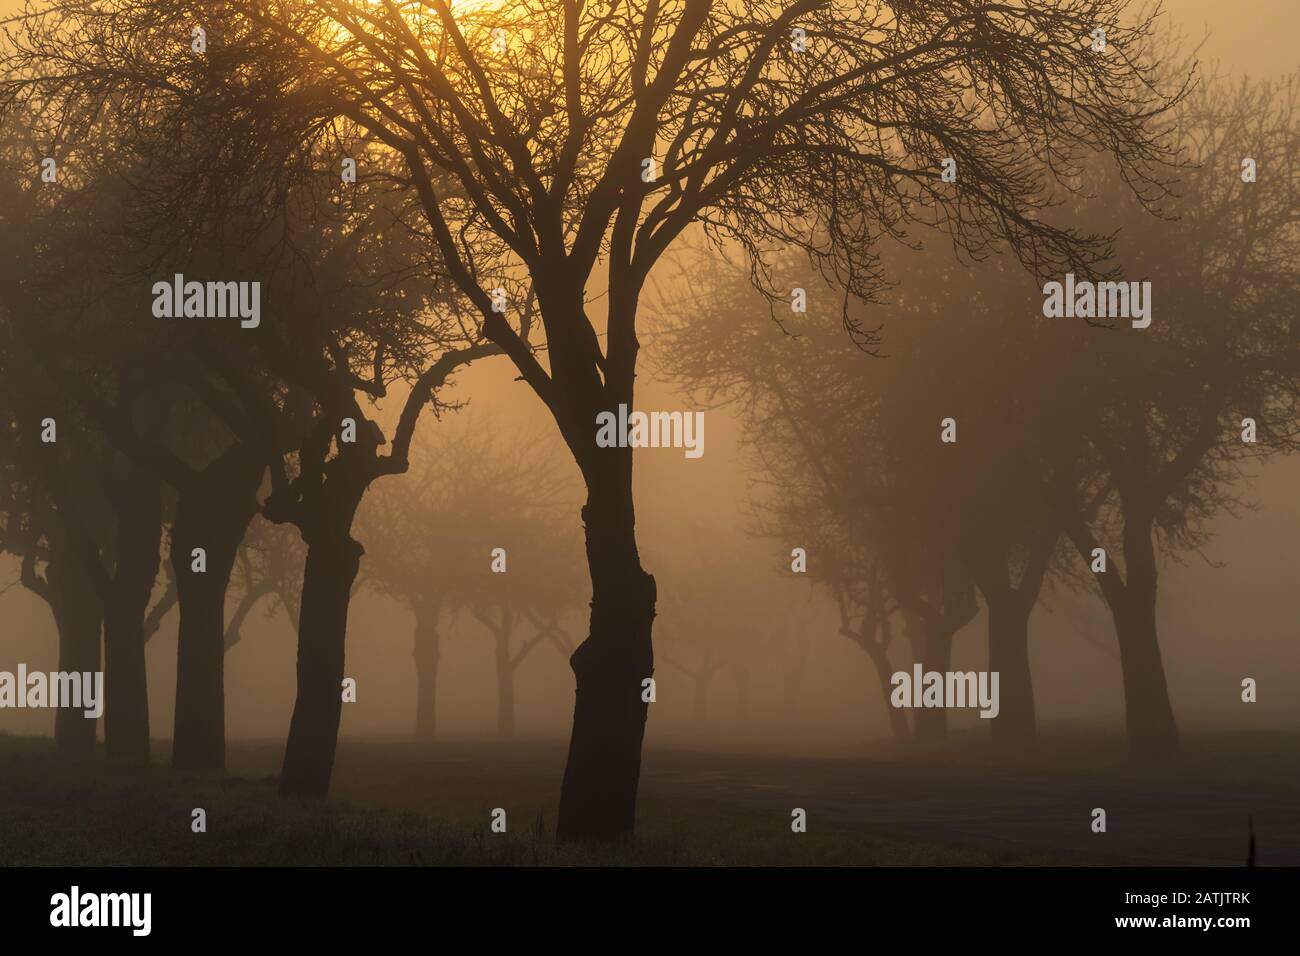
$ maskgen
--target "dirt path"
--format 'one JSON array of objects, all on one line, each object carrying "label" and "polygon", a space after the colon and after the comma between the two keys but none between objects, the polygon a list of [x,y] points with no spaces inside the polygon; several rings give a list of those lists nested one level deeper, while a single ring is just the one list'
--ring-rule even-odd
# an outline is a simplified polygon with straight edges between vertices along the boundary
[{"label": "dirt path", "polygon": [[[647,754],[641,785],[647,798],[666,803],[685,798],[752,807],[806,808],[813,827],[819,816],[889,835],[993,847],[998,844],[1088,862],[1157,865],[1243,865],[1247,856],[1249,816],[1253,815],[1259,865],[1300,865],[1300,795],[1288,784],[1274,792],[1187,780],[1183,774],[1086,773],[901,762],[796,760],[660,752]],[[1107,810],[1107,833],[1095,835],[1089,826],[1095,806]]]}]

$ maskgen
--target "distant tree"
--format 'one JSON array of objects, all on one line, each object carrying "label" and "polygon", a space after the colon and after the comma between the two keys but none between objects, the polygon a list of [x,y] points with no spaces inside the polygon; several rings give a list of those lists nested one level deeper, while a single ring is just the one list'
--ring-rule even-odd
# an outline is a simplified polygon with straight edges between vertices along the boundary
[{"label": "distant tree", "polygon": [[[708,400],[739,401],[771,485],[772,530],[784,541],[804,538],[825,558],[812,570],[848,604],[868,609],[877,572],[908,633],[928,641],[953,630],[933,609],[933,595],[955,595],[953,625],[974,614],[970,583],[977,585],[988,610],[990,668],[1001,673],[1003,709],[993,728],[1014,740],[1033,733],[1034,709],[1028,662],[1027,620],[1046,580],[1094,580],[1112,610],[1123,668],[1130,741],[1140,754],[1171,750],[1177,739],[1155,629],[1156,559],[1200,546],[1207,518],[1237,501],[1242,464],[1295,448],[1296,374],[1294,178],[1282,158],[1295,140],[1294,86],[1206,84],[1168,116],[1195,167],[1160,217],[1149,216],[1101,156],[1090,161],[1084,178],[1104,201],[1078,202],[1066,211],[1087,228],[1122,232],[1108,270],[1127,279],[1149,278],[1165,321],[1143,330],[1042,317],[1043,295],[1003,259],[961,265],[939,256],[889,262],[906,279],[876,362],[827,342],[825,315],[780,319],[792,336],[767,338],[757,331],[774,314],[738,293],[741,283],[713,259],[687,276],[696,296],[678,312],[723,303],[729,326],[703,331],[678,318],[667,366]],[[1256,183],[1242,182],[1242,158],[1262,156],[1284,174]],[[943,419],[952,418],[957,441],[947,447],[936,439]],[[1247,417],[1257,421],[1259,441],[1246,442]],[[1066,556],[1057,545],[1063,533],[1078,554]],[[1091,573],[1100,548],[1106,555],[1106,571]]]},{"label": "distant tree", "polygon": [[422,454],[422,443],[417,444],[408,481],[401,487],[389,484],[379,486],[358,514],[358,533],[371,543],[368,549],[368,565],[372,568],[366,585],[405,606],[415,617],[413,649],[417,695],[415,733],[417,740],[428,742],[435,738],[437,722],[437,687],[441,654],[443,626],[455,613],[447,594],[456,590],[450,579],[459,574],[469,557],[458,549],[460,543],[447,537],[445,523],[460,520],[453,510],[460,479],[451,468],[445,468],[442,456]]},{"label": "distant tree", "polygon": [[659,678],[666,694],[672,694],[682,677],[690,684],[691,713],[696,724],[703,725],[708,717],[708,699],[717,679],[729,675],[737,684],[737,700],[743,698],[745,658],[755,653],[752,581],[744,576],[748,566],[732,548],[721,546],[717,528],[697,527],[692,529],[694,541],[709,541],[709,547],[693,547],[683,540],[672,552],[674,559],[660,558],[660,577],[669,584],[658,612],[662,661],[671,669]]},{"label": "distant tree", "polygon": [[[1038,497],[1036,481],[1009,450],[1048,433],[1053,400],[1050,367],[1018,366],[1009,359],[1023,344],[1023,294],[1028,282],[1018,266],[1003,259],[975,267],[941,251],[892,255],[887,264],[914,291],[901,293],[875,358],[839,335],[836,289],[808,281],[807,312],[780,314],[751,294],[738,266],[720,268],[716,257],[703,257],[688,266],[680,282],[695,292],[691,299],[663,305],[668,344],[662,351],[664,371],[706,402],[733,401],[747,424],[745,439],[760,467],[754,504],[758,532],[781,544],[782,554],[797,545],[808,555],[808,579],[823,585],[840,610],[840,633],[862,648],[873,664],[895,736],[909,736],[905,716],[888,705],[896,636],[912,643],[913,659],[934,670],[947,670],[952,636],[976,616],[976,584],[989,608],[990,666],[1002,673],[1004,710],[995,735],[1021,739],[1033,733],[1033,702],[1028,665],[1027,622],[1060,533]],[[915,732],[921,742],[944,736],[943,711],[917,711]],[[720,320],[701,330],[682,315],[712,302]],[[943,442],[944,422],[951,417],[960,440]],[[788,335],[768,335],[774,317]]]},{"label": "distant tree", "polygon": [[263,520],[254,520],[238,553],[231,580],[233,592],[238,595],[238,600],[227,622],[223,640],[224,651],[228,653],[241,641],[245,622],[258,603],[264,605],[266,618],[281,613],[292,623],[298,621],[303,569],[303,550],[301,540],[290,530]]},{"label": "distant tree", "polygon": [[[416,447],[410,483],[379,490],[361,514],[361,526],[371,547],[371,586],[406,605],[416,617],[414,654],[417,680],[417,739],[433,739],[436,723],[436,690],[442,631],[466,613],[485,627],[492,639],[497,683],[498,736],[509,739],[515,732],[514,674],[531,652],[546,642],[565,648],[565,618],[582,608],[581,549],[561,517],[566,497],[558,461],[535,442],[508,434],[490,418],[464,411],[463,419],[448,423]],[[498,547],[505,572],[493,572]]]},{"label": "distant tree", "polygon": [[[1091,176],[1105,204],[1081,211],[1124,229],[1117,253],[1130,274],[1150,281],[1153,303],[1150,327],[1089,335],[1063,327],[1058,348],[1073,358],[1057,385],[1073,399],[1057,426],[1078,441],[1043,445],[1036,459],[1048,500],[1085,567],[1095,564],[1097,548],[1106,551],[1106,571],[1093,576],[1115,622],[1123,671],[1128,735],[1135,754],[1155,757],[1177,749],[1178,737],[1157,634],[1156,603],[1160,559],[1196,550],[1207,540],[1206,522],[1219,512],[1235,512],[1245,467],[1272,456],[1295,451],[1300,433],[1300,269],[1300,225],[1295,217],[1300,179],[1292,158],[1300,136],[1296,115],[1300,75],[1277,82],[1206,83],[1173,116],[1194,163],[1171,206],[1173,222],[1152,222],[1134,209],[1114,172],[1097,162]],[[1258,181],[1246,182],[1246,159],[1253,160]]]},{"label": "distant tree", "polygon": [[[737,725],[747,729],[753,720],[751,689],[754,673],[771,667],[779,670],[783,684],[783,706],[788,714],[794,710],[807,659],[809,636],[806,619],[808,592],[799,582],[786,584],[768,575],[755,580],[751,541],[729,537],[725,528],[703,523],[677,529],[673,538],[659,541],[656,560],[669,587],[660,606],[661,658],[670,668],[661,679],[663,692],[673,699],[690,699],[694,722],[703,725],[708,718],[710,697],[719,679],[732,683],[735,692]],[[689,685],[689,694],[682,687],[682,677]]]}]

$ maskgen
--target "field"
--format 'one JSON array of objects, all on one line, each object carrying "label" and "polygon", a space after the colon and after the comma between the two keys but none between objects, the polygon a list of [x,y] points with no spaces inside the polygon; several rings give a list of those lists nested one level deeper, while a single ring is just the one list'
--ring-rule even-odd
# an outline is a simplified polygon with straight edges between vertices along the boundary
[{"label": "field", "polygon": [[[155,742],[155,766],[147,771],[122,772],[98,763],[78,768],[61,762],[47,738],[0,737],[0,865],[881,865],[1244,865],[1252,816],[1259,865],[1300,865],[1300,737],[1190,737],[1179,760],[1155,769],[1138,769],[1124,760],[1119,740],[1080,735],[1045,740],[1040,753],[1011,759],[994,754],[980,740],[956,740],[949,756],[924,760],[883,751],[851,761],[648,750],[644,764],[637,839],[624,847],[597,849],[556,844],[552,830],[565,749],[553,742],[456,741],[424,746],[393,741],[345,740],[340,746],[332,798],[326,805],[281,800],[275,789],[279,744],[232,742],[227,776],[176,774],[166,769],[166,741]],[[507,811],[507,833],[492,833],[489,818],[497,806]],[[807,833],[791,833],[791,809],[808,811]],[[1092,808],[1107,809],[1107,833],[1091,832]],[[207,832],[191,832],[192,809],[206,810]]]}]

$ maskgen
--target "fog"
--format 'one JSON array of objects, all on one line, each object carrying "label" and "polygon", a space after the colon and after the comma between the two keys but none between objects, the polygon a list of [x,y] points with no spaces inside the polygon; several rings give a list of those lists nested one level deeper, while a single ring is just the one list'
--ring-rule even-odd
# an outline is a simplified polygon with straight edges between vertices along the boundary
[{"label": "fog", "polygon": [[[697,720],[691,682],[671,665],[678,621],[656,627],[658,690],[646,733],[649,747],[759,750],[790,754],[853,754],[889,738],[888,723],[871,663],[840,631],[835,607],[823,589],[794,580],[788,571],[790,543],[751,535],[748,508],[757,466],[741,442],[742,424],[731,406],[706,411],[707,454],[695,461],[670,448],[635,452],[635,490],[642,557],[649,573],[676,581],[693,574],[701,555],[742,556],[735,573],[757,594],[787,593],[805,619],[789,638],[807,637],[806,670],[793,701],[786,693],[782,661],[759,650],[747,662],[750,684],[746,705],[731,674],[719,673],[708,691],[706,719]],[[1300,540],[1300,460],[1273,460],[1238,489],[1255,506],[1238,517],[1217,516],[1202,554],[1162,566],[1158,619],[1171,697],[1180,725],[1189,730],[1294,729],[1300,719],[1300,701],[1292,691],[1300,678],[1294,623],[1300,619],[1300,589],[1295,586],[1296,542]],[[1040,724],[1045,728],[1075,726],[1122,732],[1124,709],[1122,675],[1108,617],[1098,595],[1047,592],[1030,619],[1031,660]],[[357,680],[357,703],[343,707],[343,738],[408,737],[415,723],[416,685],[412,656],[414,616],[395,601],[377,594],[362,580],[350,609],[346,673]],[[282,613],[268,617],[263,606],[250,615],[240,643],[226,656],[227,731],[231,738],[282,738],[294,705],[295,624]],[[1193,38],[1208,30],[1201,56],[1227,73],[1272,76],[1294,67],[1297,14],[1292,0],[1217,3],[1212,0],[1168,0],[1168,17]],[[438,702],[440,738],[493,738],[497,731],[496,676],[490,636],[469,613],[444,626]],[[564,459],[553,421],[504,358],[492,358],[458,374],[450,395],[514,434],[540,436]],[[570,730],[574,680],[565,657],[554,646],[542,645],[515,672],[518,738],[563,741]],[[19,585],[17,559],[0,560],[1,669],[57,670],[56,632],[48,606]],[[156,737],[170,733],[175,699],[177,618],[173,611],[147,646],[150,721]],[[656,349],[664,347],[652,324],[644,339],[637,405],[644,408],[691,408],[680,392],[657,376]],[[959,670],[987,669],[984,609],[954,640],[952,666]],[[0,732],[52,734],[54,711],[0,710]],[[571,522],[578,528],[582,480],[570,461],[562,467],[572,498]],[[1239,681],[1247,675],[1259,679],[1259,704],[1242,707]],[[444,425],[426,418],[415,446],[417,458]],[[888,343],[894,317],[887,305],[871,309]],[[981,723],[972,710],[952,715],[952,726],[971,729]],[[569,619],[574,636],[581,639],[581,617]],[[3,0],[0,15],[17,10],[19,4]],[[487,566],[487,553],[463,556]],[[896,649],[895,665],[906,666],[905,653]],[[659,271],[671,290],[670,265]],[[1259,26],[1290,21],[1294,28]]]}]

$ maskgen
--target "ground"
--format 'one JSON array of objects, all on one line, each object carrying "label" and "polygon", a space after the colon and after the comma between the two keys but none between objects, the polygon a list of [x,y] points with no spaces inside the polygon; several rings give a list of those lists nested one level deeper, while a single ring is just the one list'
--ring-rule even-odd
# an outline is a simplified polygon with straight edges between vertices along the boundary
[{"label": "ground", "polygon": [[[552,832],[564,747],[550,742],[448,742],[427,746],[391,741],[342,741],[331,800],[325,804],[281,800],[274,790],[280,743],[231,742],[228,775],[176,774],[166,768],[167,742],[156,742],[155,768],[137,772],[63,765],[47,738],[0,737],[0,865],[421,865],[507,864],[800,865],[1243,865],[1247,859],[1248,818],[1253,818],[1259,865],[1300,865],[1300,735],[1189,736],[1181,758],[1156,768],[1136,768],[1123,757],[1122,740],[1064,734],[1048,739],[1031,756],[999,756],[980,740],[956,740],[948,756],[924,760],[887,751],[841,760],[649,750],[644,763],[637,838],[628,846],[598,851],[555,844]],[[495,807],[507,810],[508,833],[492,833],[488,823]],[[791,833],[791,809],[807,810],[807,833]],[[1094,807],[1107,809],[1107,833],[1091,832]],[[191,832],[191,810],[206,810],[207,833]]]}]

